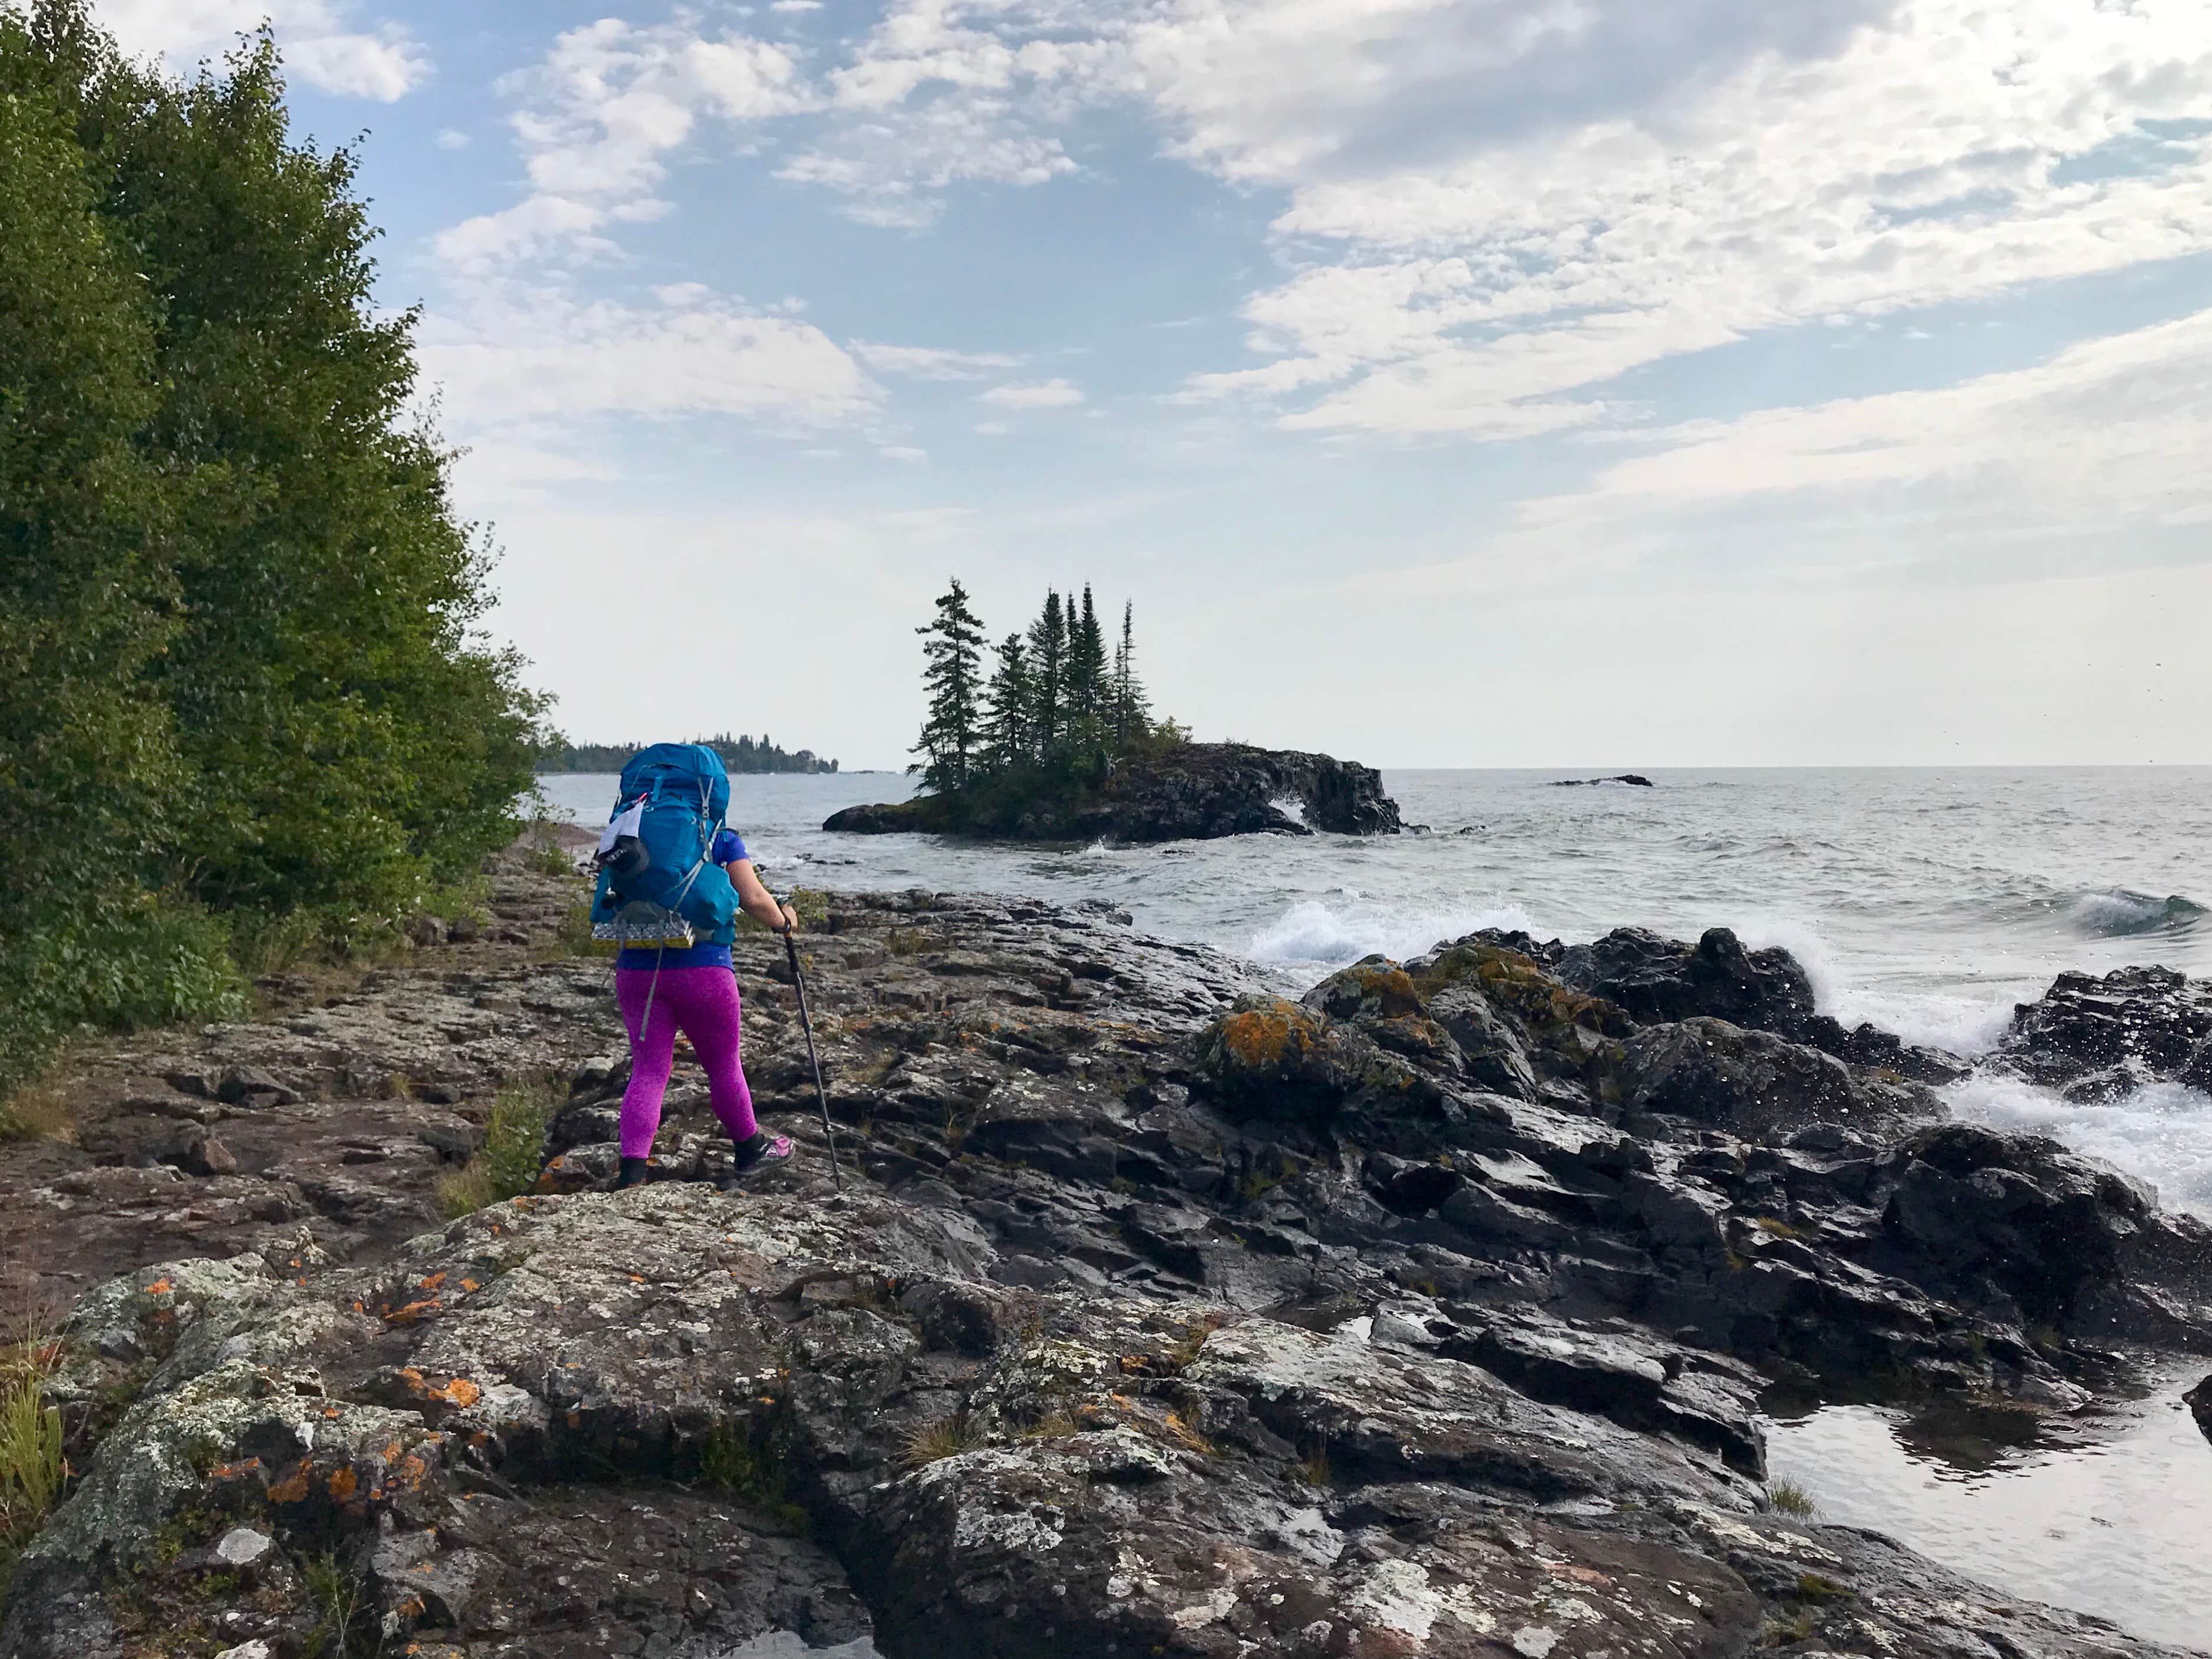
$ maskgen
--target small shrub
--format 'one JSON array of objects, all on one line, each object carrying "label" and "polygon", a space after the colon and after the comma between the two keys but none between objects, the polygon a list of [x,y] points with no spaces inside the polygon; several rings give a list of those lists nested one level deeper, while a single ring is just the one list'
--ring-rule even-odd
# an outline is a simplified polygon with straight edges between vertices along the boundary
[{"label": "small shrub", "polygon": [[501,1088],[487,1123],[484,1146],[462,1169],[442,1176],[434,1186],[435,1199],[448,1219],[532,1192],[544,1167],[545,1131],[565,1092],[547,1078],[510,1080]]},{"label": "small shrub", "polygon": [[1796,1483],[1786,1479],[1771,1483],[1768,1494],[1770,1507],[1775,1511],[1802,1519],[1810,1519],[1818,1516],[1819,1508],[1808,1492]]},{"label": "small shrub", "polygon": [[917,955],[928,948],[929,941],[921,930],[914,928],[892,928],[887,936],[887,947],[892,955],[903,958]]},{"label": "small shrub", "polygon": [[348,1659],[349,1656],[368,1654],[373,1650],[372,1642],[362,1632],[369,1611],[360,1581],[335,1552],[325,1552],[301,1561],[301,1575],[318,1620],[309,1638],[308,1651],[318,1659]]}]

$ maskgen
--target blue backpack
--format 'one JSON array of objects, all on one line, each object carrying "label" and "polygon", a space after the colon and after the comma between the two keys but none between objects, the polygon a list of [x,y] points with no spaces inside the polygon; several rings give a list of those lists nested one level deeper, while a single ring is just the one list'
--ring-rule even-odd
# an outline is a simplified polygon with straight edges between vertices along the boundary
[{"label": "blue backpack", "polygon": [[595,936],[633,943],[688,945],[700,934],[714,944],[732,942],[738,901],[726,873],[708,856],[728,810],[730,793],[726,769],[715,752],[704,745],[662,743],[648,747],[632,757],[622,771],[618,794],[595,860],[599,872],[591,914]]}]

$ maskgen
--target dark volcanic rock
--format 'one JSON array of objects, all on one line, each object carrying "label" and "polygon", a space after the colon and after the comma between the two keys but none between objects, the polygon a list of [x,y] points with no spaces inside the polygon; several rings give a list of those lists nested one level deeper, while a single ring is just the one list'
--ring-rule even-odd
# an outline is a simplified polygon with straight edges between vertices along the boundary
[{"label": "dark volcanic rock", "polygon": [[2081,973],[2062,974],[2038,1003],[2020,1004],[1999,1051],[2002,1060],[2033,1082],[2063,1089],[2071,1099],[2090,1102],[2114,1099],[2152,1082],[2179,1080],[2198,1089],[2212,1089],[2212,985],[2160,966],[2118,969],[2100,978]]},{"label": "dark volcanic rock", "polygon": [[[4,1659],[309,1647],[319,1614],[299,1564],[335,1571],[365,1600],[362,1643],[447,1659],[626,1652],[708,1659],[778,1631],[820,1647],[872,1633],[884,1653],[958,1659],[1089,1654],[1468,1659],[1850,1653],[1921,1659],[2152,1656],[2106,1625],[1987,1591],[1867,1533],[1783,1520],[1765,1503],[1759,1390],[2063,1410],[2117,1378],[2118,1339],[2212,1352],[2212,1235],[2114,1174],[2039,1140],[1932,1121],[1925,1091],[1747,1021],[1802,1016],[1782,965],[1653,941],[1569,983],[1564,948],[1479,934],[1404,964],[1370,958],[1289,1002],[1224,957],[1143,938],[1111,910],[916,894],[828,895],[802,945],[845,1186],[830,1187],[805,1049],[774,939],[740,936],[755,1098],[801,1156],[732,1196],[684,1178],[609,1193],[621,1066],[599,1050],[574,1064],[541,1191],[341,1263],[297,1232],[252,1254],[142,1267],[78,1303],[52,1392],[70,1426],[73,1491],[26,1554],[0,1629]],[[655,1162],[667,1177],[711,1174],[712,1120],[688,1077],[672,1091]],[[251,1571],[215,1569],[241,1531],[271,1541]],[[178,1206],[231,1180],[159,1170]],[[225,1138],[282,1107],[237,1104]]]},{"label": "dark volcanic rock", "polygon": [[1709,929],[1693,948],[1643,929],[1620,929],[1588,945],[1548,948],[1547,954],[1562,980],[1620,1004],[1638,1020],[1680,1020],[1707,1016],[1817,1048],[1856,1065],[1886,1068],[1918,1083],[1937,1083],[1957,1080],[1970,1070],[1964,1062],[1936,1050],[1910,1046],[1867,1024],[1850,1030],[1816,1011],[1812,985],[1792,955],[1778,947],[1748,951],[1730,929]]},{"label": "dark volcanic rock", "polygon": [[1607,784],[1620,784],[1642,788],[1656,788],[1651,779],[1641,775],[1630,773],[1594,778],[1555,780],[1553,787],[1587,787]]},{"label": "dark volcanic rock", "polygon": [[[1238,744],[1188,744],[1127,759],[1097,787],[1073,787],[1054,792],[1020,793],[1003,781],[963,796],[921,796],[907,802],[855,806],[826,820],[825,830],[861,833],[919,832],[1031,840],[1111,840],[1143,843],[1265,833],[1304,834],[1318,830],[1346,834],[1398,833],[1402,828],[1397,807],[1383,792],[1376,770],[1315,753],[1267,750]],[[1282,808],[1295,802],[1304,815],[1293,818]]]}]

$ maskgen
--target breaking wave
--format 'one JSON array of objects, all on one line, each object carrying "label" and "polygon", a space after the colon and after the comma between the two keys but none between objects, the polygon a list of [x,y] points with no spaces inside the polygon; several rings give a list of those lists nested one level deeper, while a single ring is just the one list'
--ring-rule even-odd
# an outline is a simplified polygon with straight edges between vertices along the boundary
[{"label": "breaking wave", "polygon": [[2084,894],[2075,900],[2066,911],[2067,919],[2080,931],[2089,936],[2110,937],[2187,934],[2195,930],[2208,913],[2204,907],[2178,894],[2161,899],[2123,888],[2114,888]]}]

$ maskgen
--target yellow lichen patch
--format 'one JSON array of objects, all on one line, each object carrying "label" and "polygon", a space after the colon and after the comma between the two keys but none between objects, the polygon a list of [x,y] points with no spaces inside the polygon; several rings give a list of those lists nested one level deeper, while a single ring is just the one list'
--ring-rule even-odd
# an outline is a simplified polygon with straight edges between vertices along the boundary
[{"label": "yellow lichen patch", "polygon": [[165,1277],[156,1279],[145,1287],[146,1293],[151,1295],[162,1295],[171,1293],[173,1288],[170,1280]]}]

